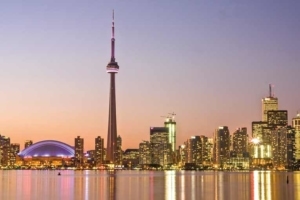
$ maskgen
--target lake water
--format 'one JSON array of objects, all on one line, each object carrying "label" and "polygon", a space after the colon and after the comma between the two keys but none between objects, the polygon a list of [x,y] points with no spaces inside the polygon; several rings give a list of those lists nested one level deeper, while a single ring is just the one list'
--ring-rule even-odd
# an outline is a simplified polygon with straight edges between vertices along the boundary
[{"label": "lake water", "polygon": [[[200,199],[211,200],[225,200],[229,199],[238,200],[244,200],[248,199],[255,200],[281,200],[300,199],[300,172],[281,172],[263,171],[241,172],[205,171],[117,171],[76,171],[68,170],[60,171],[62,176],[58,176],[58,171],[36,170],[0,170],[0,200],[11,200],[15,199],[26,200],[55,200],[59,199],[66,200],[72,199],[85,200],[103,199],[140,200],[155,200],[166,199],[170,200],[179,199],[196,200]],[[289,182],[287,185],[287,175]]]}]

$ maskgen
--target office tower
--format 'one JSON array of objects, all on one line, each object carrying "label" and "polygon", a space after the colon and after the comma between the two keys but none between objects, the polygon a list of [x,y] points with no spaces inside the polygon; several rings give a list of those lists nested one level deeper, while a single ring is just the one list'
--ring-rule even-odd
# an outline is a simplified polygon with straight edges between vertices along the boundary
[{"label": "office tower", "polygon": [[166,166],[167,165],[172,164],[172,146],[170,142],[169,144],[169,132],[168,128],[164,127],[151,127],[150,130],[150,134],[151,154],[151,164],[158,164],[162,166]]},{"label": "office tower", "polygon": [[268,125],[267,121],[263,122],[264,121],[259,121],[255,122],[252,122],[252,138],[254,138],[261,142],[263,141],[264,136],[263,131],[263,127],[268,127]]},{"label": "office tower", "polygon": [[10,144],[10,138],[5,136],[1,136],[0,134],[0,163],[2,166],[6,166],[10,165],[10,161],[9,156],[11,151]]},{"label": "office tower", "polygon": [[272,131],[271,143],[272,149],[272,157],[273,167],[276,169],[285,169],[285,167],[287,164],[287,127],[280,127],[273,130]]},{"label": "office tower", "polygon": [[274,94],[272,92],[272,87],[270,83],[269,88],[269,96],[262,99],[262,121],[267,121],[267,112],[271,110],[278,110],[278,98],[274,97]]},{"label": "office tower", "polygon": [[287,126],[288,122],[288,111],[286,110],[269,110],[271,111],[267,111],[267,122],[269,127],[273,127],[274,128],[280,126]]},{"label": "office tower", "polygon": [[115,164],[120,165],[122,165],[122,157],[123,153],[122,148],[122,137],[121,139],[120,134],[117,138],[117,143],[115,155]]},{"label": "office tower", "polygon": [[151,146],[149,141],[143,141],[143,142],[139,144],[139,164],[143,165],[144,164],[151,164]]},{"label": "office tower", "polygon": [[238,128],[233,134],[232,140],[233,150],[237,155],[238,157],[242,157],[247,151],[248,153],[248,139],[247,128],[243,127],[244,128]]},{"label": "office tower", "polygon": [[295,118],[292,119],[292,125],[295,129],[295,159],[298,161],[300,161],[300,113],[298,113]]},{"label": "office tower", "polygon": [[76,138],[75,139],[75,166],[77,167],[81,167],[83,166],[84,156],[84,139],[79,136]]},{"label": "office tower", "polygon": [[207,143],[208,149],[208,158],[210,162],[211,165],[213,161],[214,144],[214,137],[210,137],[212,138],[208,138],[208,145]]},{"label": "office tower", "polygon": [[116,105],[116,93],[115,88],[116,90],[115,83],[115,74],[118,73],[119,69],[118,63],[115,60],[115,48],[114,27],[114,12],[113,14],[112,28],[111,49],[111,57],[110,61],[107,66],[107,71],[110,75],[110,86],[109,109],[108,128],[107,145],[106,160],[107,160],[112,163],[115,163],[115,152],[117,148],[117,126]]},{"label": "office tower", "polygon": [[25,143],[24,148],[26,148],[32,145],[33,144],[32,140],[26,140]]},{"label": "office tower", "polygon": [[202,164],[204,165],[208,165],[212,164],[209,162],[211,161],[210,159],[210,155],[211,145],[209,144],[208,137],[201,135],[200,138],[201,138],[202,150]]},{"label": "office tower", "polygon": [[200,136],[192,136],[191,138],[187,140],[185,144],[186,148],[187,155],[186,156],[187,163],[196,163],[194,164],[198,165],[202,164],[202,144]]},{"label": "office tower", "polygon": [[222,126],[215,130],[214,135],[214,165],[215,163],[216,167],[220,167],[222,168],[229,158],[230,154],[230,135],[229,130],[227,126]]},{"label": "office tower", "polygon": [[294,128],[291,126],[287,126],[287,167],[290,169],[295,169],[296,167],[297,162],[296,161],[296,156],[295,139],[295,134],[296,136],[295,128]]},{"label": "office tower", "polygon": [[172,151],[175,152],[176,146],[176,126],[175,115],[176,114],[172,113],[172,117],[168,117],[166,118],[164,124],[166,128],[167,126],[169,133],[169,143],[171,143],[172,147]]},{"label": "office tower", "polygon": [[95,164],[96,166],[103,163],[104,146],[104,139],[99,136],[96,138],[95,139]]},{"label": "office tower", "polygon": [[186,145],[184,144],[185,145],[180,145],[178,149],[178,155],[177,153],[178,159],[177,157],[178,162],[178,166],[181,167],[185,165],[185,163],[187,163],[186,157],[187,159],[187,154]]},{"label": "office tower", "polygon": [[122,158],[122,162],[126,168],[131,169],[135,167],[139,164],[139,149],[126,149],[123,154]]}]

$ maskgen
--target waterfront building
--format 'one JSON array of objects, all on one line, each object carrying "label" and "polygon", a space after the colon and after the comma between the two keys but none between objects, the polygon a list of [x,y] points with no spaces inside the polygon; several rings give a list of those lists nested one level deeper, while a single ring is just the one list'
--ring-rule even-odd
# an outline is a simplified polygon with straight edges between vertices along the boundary
[{"label": "waterfront building", "polygon": [[147,164],[151,164],[151,145],[149,141],[143,141],[143,142],[139,144],[139,164],[143,165]]},{"label": "waterfront building", "polygon": [[295,129],[295,159],[298,161],[300,161],[300,113],[298,113],[295,118],[292,119],[292,125]]},{"label": "waterfront building", "polygon": [[192,136],[191,138],[187,140],[185,144],[186,148],[186,153],[187,151],[186,158],[187,163],[193,163],[197,165],[202,165],[203,160],[202,159],[202,144],[200,136]]},{"label": "waterfront building", "polygon": [[123,154],[123,159],[122,164],[129,169],[131,169],[135,167],[139,164],[139,149],[126,149]]},{"label": "waterfront building", "polygon": [[32,145],[33,143],[33,141],[31,140],[26,140],[25,143],[24,148],[26,148]]},{"label": "waterfront building", "polygon": [[229,130],[227,126],[220,126],[219,128],[215,130],[214,135],[214,150],[213,152],[214,164],[216,168],[223,168],[225,163],[227,162],[230,156],[230,135]]},{"label": "waterfront building", "polygon": [[287,164],[287,127],[279,127],[272,131],[272,141],[272,158],[273,168],[276,169],[285,169],[285,168]]},{"label": "waterfront building", "polygon": [[287,168],[290,169],[294,169],[298,168],[297,163],[296,156],[295,139],[296,133],[295,128],[291,126],[287,126]]},{"label": "waterfront building", "polygon": [[243,157],[243,153],[244,155],[247,151],[248,153],[248,139],[247,128],[243,127],[244,128],[239,128],[233,133],[232,140],[232,144],[233,150],[237,155],[239,157]]},{"label": "waterfront building", "polygon": [[274,97],[274,94],[272,92],[272,87],[270,83],[269,88],[269,96],[262,99],[262,121],[267,121],[267,112],[271,110],[278,110],[278,98]]},{"label": "waterfront building", "polygon": [[258,167],[266,167],[271,166],[272,161],[271,160],[272,156],[271,141],[271,132],[272,128],[269,127],[267,121],[265,122],[260,121],[258,122],[252,122],[252,140],[250,144],[250,146],[251,166],[255,168]]},{"label": "waterfront building", "polygon": [[167,127],[151,127],[150,130],[150,135],[151,155],[151,164],[157,164],[163,166],[163,167],[169,165],[173,163],[172,154],[172,146],[170,142],[169,144],[169,131]]},{"label": "waterfront building", "polygon": [[201,155],[202,153],[202,163],[204,166],[208,166],[211,165],[210,152],[212,148],[212,146],[209,142],[209,138],[205,136],[201,135],[200,138],[201,138],[202,150]]},{"label": "waterfront building", "polygon": [[45,140],[43,141],[37,142],[21,151],[18,155],[16,165],[20,166],[24,166],[31,169],[53,168],[65,166],[72,166],[73,164],[72,157],[74,157],[75,152],[73,147],[69,145],[59,141],[51,140]]},{"label": "waterfront building", "polygon": [[1,136],[0,134],[0,163],[2,166],[6,166],[10,165],[10,161],[9,157],[11,149],[10,146],[10,138],[5,136]]},{"label": "waterfront building", "polygon": [[94,167],[96,165],[95,162],[96,151],[94,150],[88,150],[86,154],[85,153],[85,157],[87,161],[87,162],[89,165],[89,167]]},{"label": "waterfront building", "polygon": [[122,137],[121,139],[120,134],[117,138],[117,143],[115,155],[115,164],[120,165],[122,165],[122,157],[123,153],[122,148]]},{"label": "waterfront building", "polygon": [[84,139],[79,137],[78,135],[76,139],[75,137],[75,157],[74,155],[75,159],[75,166],[78,167],[82,167],[84,163]]},{"label": "waterfront building", "polygon": [[186,145],[184,144],[182,145],[180,145],[178,149],[178,154],[177,152],[178,159],[177,157],[178,162],[177,162],[179,167],[183,167],[187,162],[186,158],[187,160],[187,154]]},{"label": "waterfront building", "polygon": [[165,127],[169,128],[168,129],[168,135],[169,139],[168,140],[172,147],[172,151],[175,152],[176,148],[176,126],[175,115],[173,112],[172,116],[173,115],[172,117],[168,117],[166,118],[164,123]]},{"label": "waterfront building", "polygon": [[111,49],[111,58],[106,68],[107,73],[111,74],[110,75],[110,85],[109,89],[110,93],[109,100],[109,107],[108,128],[107,143],[106,156],[106,160],[109,162],[114,164],[116,159],[115,156],[116,156],[117,144],[117,126],[116,105],[116,97],[115,76],[118,72],[119,70],[119,66],[115,59],[115,39],[114,35],[115,31],[114,22],[114,12],[113,14],[112,28]]},{"label": "waterfront building", "polygon": [[96,138],[95,139],[95,164],[96,166],[102,164],[104,160],[104,139],[99,136]]}]

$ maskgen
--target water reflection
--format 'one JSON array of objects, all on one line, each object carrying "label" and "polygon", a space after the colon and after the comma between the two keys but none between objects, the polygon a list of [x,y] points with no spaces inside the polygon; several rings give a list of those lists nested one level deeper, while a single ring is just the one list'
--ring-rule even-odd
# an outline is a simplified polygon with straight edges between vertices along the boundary
[{"label": "water reflection", "polygon": [[[61,176],[57,176],[57,171],[31,171],[29,170],[17,171],[0,170],[0,199],[21,199],[25,200],[38,199],[78,199],[82,200],[99,199],[148,199],[152,200],[167,199],[212,199],[216,200],[229,199],[274,200],[284,199],[288,200],[293,199],[300,199],[300,172],[281,172],[261,171],[247,172],[197,171],[61,171]],[[289,184],[286,183],[286,176],[289,176]]]}]

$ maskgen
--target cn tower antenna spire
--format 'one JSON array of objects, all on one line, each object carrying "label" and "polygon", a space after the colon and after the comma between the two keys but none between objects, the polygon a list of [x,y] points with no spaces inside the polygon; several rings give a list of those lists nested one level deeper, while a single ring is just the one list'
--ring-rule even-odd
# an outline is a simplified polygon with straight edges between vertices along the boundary
[{"label": "cn tower antenna spire", "polygon": [[114,38],[114,11],[113,9],[112,18],[112,38]]},{"label": "cn tower antenna spire", "polygon": [[114,11],[113,9],[112,16],[112,31],[111,46],[111,62],[115,62],[115,41],[114,34],[115,30],[113,29],[115,29],[114,24]]}]

